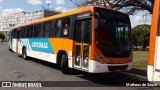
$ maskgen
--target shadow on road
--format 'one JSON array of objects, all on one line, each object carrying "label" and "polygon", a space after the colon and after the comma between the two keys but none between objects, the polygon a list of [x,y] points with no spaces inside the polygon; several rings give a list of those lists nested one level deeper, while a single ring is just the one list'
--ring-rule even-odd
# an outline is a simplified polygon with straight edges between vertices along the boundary
[{"label": "shadow on road", "polygon": [[[45,61],[40,60],[35,58],[30,57],[26,60],[30,61],[40,64],[44,65],[51,68],[61,71],[61,67],[56,64]],[[67,74],[72,75],[77,75],[81,72],[73,69],[70,70],[72,71]],[[20,55],[18,56],[22,58],[22,56]]]},{"label": "shadow on road", "polygon": [[133,68],[132,70],[126,72],[128,73],[135,74],[147,77],[147,71],[138,69]]},{"label": "shadow on road", "polygon": [[[145,71],[137,70],[139,69],[134,69],[130,71],[128,71],[124,73],[112,72],[106,73],[102,73],[94,74],[88,73],[81,71],[71,69],[71,72],[67,75],[72,75],[80,78],[86,80],[84,81],[88,81],[95,84],[91,84],[93,85],[108,86],[108,85],[111,86],[126,86],[126,83],[147,83],[148,81],[141,78],[142,75],[143,77],[146,76],[146,72]],[[60,67],[55,64],[44,61],[42,61],[38,59],[33,58],[29,58],[29,61],[31,61],[44,65],[48,67],[50,67],[57,70],[61,70]],[[131,74],[133,75],[130,75]]]},{"label": "shadow on road", "polygon": [[141,78],[142,77],[138,77],[135,75],[131,75],[127,73],[110,72],[108,73],[93,74],[86,73],[81,76],[79,76],[79,77],[90,81],[101,85],[105,85],[116,86],[126,86],[126,83],[135,83],[139,84],[143,83],[147,83],[148,81]]}]

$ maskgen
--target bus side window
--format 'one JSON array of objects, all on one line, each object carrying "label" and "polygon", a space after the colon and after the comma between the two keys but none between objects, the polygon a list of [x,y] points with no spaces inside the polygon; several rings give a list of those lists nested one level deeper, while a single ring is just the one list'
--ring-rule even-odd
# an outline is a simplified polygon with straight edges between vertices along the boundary
[{"label": "bus side window", "polygon": [[41,22],[39,25],[39,37],[42,38],[43,38],[43,24]]},{"label": "bus side window", "polygon": [[84,31],[84,37],[83,40],[84,38],[83,42],[85,43],[89,43],[87,44],[91,43],[91,37],[92,25],[91,20],[87,20],[83,23],[85,23],[84,29],[83,33]]},{"label": "bus side window", "polygon": [[23,37],[22,36],[22,28],[20,28],[19,34],[20,32],[19,38]]},{"label": "bus side window", "polygon": [[20,30],[22,29],[18,28],[17,31],[17,35],[16,39],[20,39]]},{"label": "bus side window", "polygon": [[62,22],[62,29],[60,34],[62,34],[59,36],[63,37],[67,37],[69,35],[70,25],[70,18],[64,18]]},{"label": "bus side window", "polygon": [[45,23],[42,23],[42,38],[44,38],[46,33],[45,27]]},{"label": "bus side window", "polygon": [[49,33],[49,37],[53,37],[54,35],[54,29],[55,31],[54,27],[55,23],[54,25],[54,20],[53,20],[51,21],[50,22],[50,28]]},{"label": "bus side window", "polygon": [[35,24],[37,25],[34,25],[33,37],[36,38],[40,36],[38,36],[39,34],[39,26],[38,25],[40,24]]},{"label": "bus side window", "polygon": [[27,26],[27,38],[32,38],[33,32],[33,26]]},{"label": "bus side window", "polygon": [[49,37],[50,24],[50,22],[45,22],[43,25],[43,37]]},{"label": "bus side window", "polygon": [[14,30],[12,30],[11,34],[13,35],[11,35],[13,39],[14,37]]},{"label": "bus side window", "polygon": [[33,34],[34,32],[33,37],[36,38],[41,38],[42,36],[42,24],[36,24],[34,27],[34,29]]},{"label": "bus side window", "polygon": [[29,38],[29,29],[27,25],[26,29],[27,27],[26,34],[26,38]]},{"label": "bus side window", "polygon": [[62,23],[62,20],[56,20],[54,33],[54,37],[59,37],[60,35]]},{"label": "bus side window", "polygon": [[25,27],[23,27],[22,29],[21,27],[20,34],[20,38],[25,38]]},{"label": "bus side window", "polygon": [[22,38],[26,38],[26,30],[27,32],[26,27],[23,27],[22,32],[22,36],[23,34]]},{"label": "bus side window", "polygon": [[14,29],[13,32],[13,38],[16,38],[17,36],[17,29]]},{"label": "bus side window", "polygon": [[19,31],[20,35],[19,38],[22,38],[22,28],[20,28],[20,33]]}]

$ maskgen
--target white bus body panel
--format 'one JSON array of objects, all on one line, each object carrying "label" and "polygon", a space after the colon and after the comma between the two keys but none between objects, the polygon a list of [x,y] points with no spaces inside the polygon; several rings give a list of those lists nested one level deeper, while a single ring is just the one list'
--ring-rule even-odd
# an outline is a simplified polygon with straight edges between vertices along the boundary
[{"label": "white bus body panel", "polygon": [[99,73],[110,72],[108,68],[108,66],[120,66],[127,65],[129,66],[125,69],[127,70],[131,70],[132,65],[132,61],[131,63],[121,64],[103,64],[98,62],[94,60],[89,60],[89,72],[92,73]]},{"label": "white bus body panel", "polygon": [[29,50],[27,50],[27,56],[28,56],[42,60],[53,63],[57,63],[56,60],[56,56],[57,55],[48,53],[35,51]]},{"label": "white bus body panel", "polygon": [[[29,39],[20,39],[18,42],[18,53],[22,55],[22,52],[23,46],[27,49],[26,52],[27,56],[35,58],[46,61],[53,63],[57,63],[56,60],[56,55],[55,54],[43,52],[37,51],[32,50],[31,46],[28,40]],[[20,40],[24,41],[22,42],[24,43],[20,43]]]},{"label": "white bus body panel", "polygon": [[154,67],[153,81],[160,81],[160,38],[158,35],[156,38],[156,45],[155,49],[156,47],[155,54]]},{"label": "white bus body panel", "polygon": [[154,66],[148,65],[147,72],[148,81],[153,81],[153,78]]},{"label": "white bus body panel", "polygon": [[19,40],[18,43],[18,53],[21,54],[22,54],[22,45],[21,47]]},{"label": "white bus body panel", "polygon": [[17,52],[17,44],[18,40],[16,39],[12,39],[12,48],[13,52]]}]

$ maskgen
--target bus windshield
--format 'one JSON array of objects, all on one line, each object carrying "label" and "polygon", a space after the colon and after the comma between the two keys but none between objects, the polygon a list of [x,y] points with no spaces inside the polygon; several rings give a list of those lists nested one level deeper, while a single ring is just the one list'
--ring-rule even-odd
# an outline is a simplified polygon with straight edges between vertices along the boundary
[{"label": "bus windshield", "polygon": [[129,18],[128,16],[122,13],[109,10],[101,9],[97,9],[96,13],[97,11],[99,15],[96,25],[97,23],[98,25],[96,29],[96,44],[100,51],[107,57],[128,57],[130,54],[132,45],[131,40],[131,28]]}]

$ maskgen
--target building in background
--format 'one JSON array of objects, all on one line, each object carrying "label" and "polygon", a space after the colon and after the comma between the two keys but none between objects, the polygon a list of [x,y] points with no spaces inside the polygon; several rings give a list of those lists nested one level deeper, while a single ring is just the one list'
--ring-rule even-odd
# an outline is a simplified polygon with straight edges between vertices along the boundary
[{"label": "building in background", "polygon": [[21,24],[25,24],[25,23],[34,21],[38,19],[44,18],[44,11],[40,11],[30,12],[23,12],[25,11],[18,13],[9,15],[7,16],[0,17],[0,32],[4,34],[6,37],[6,39],[8,39],[9,31],[11,30],[16,26]]},{"label": "building in background", "polygon": [[11,30],[16,26],[21,24],[25,24],[25,23],[34,21],[42,18],[57,14],[57,12],[46,10],[40,10],[42,11],[27,12],[23,12],[25,11],[18,13],[13,14],[6,16],[0,17],[0,32],[4,34],[6,36],[6,40],[8,40],[9,31]]}]

